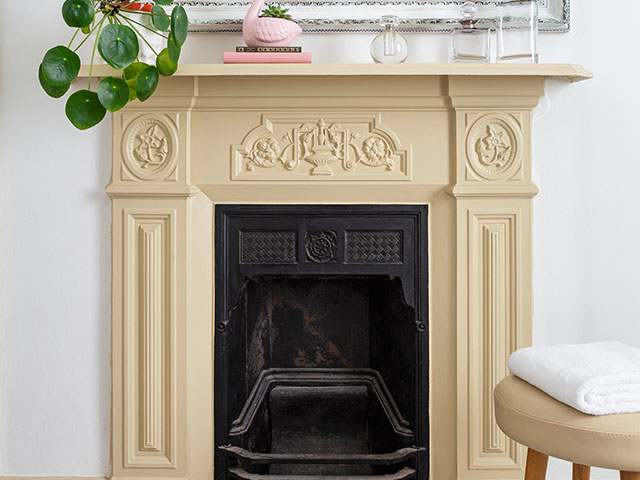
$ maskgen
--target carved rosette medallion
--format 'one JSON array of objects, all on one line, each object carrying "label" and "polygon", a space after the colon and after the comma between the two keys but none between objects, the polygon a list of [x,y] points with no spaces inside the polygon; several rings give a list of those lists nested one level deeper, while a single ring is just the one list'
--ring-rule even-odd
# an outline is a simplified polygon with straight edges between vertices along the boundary
[{"label": "carved rosette medallion", "polygon": [[468,165],[477,177],[486,180],[501,180],[513,176],[520,166],[520,160],[522,137],[520,127],[513,117],[501,114],[489,114],[481,117],[472,124],[468,131],[466,146]]},{"label": "carved rosette medallion", "polygon": [[337,233],[332,230],[324,230],[322,231],[318,231],[308,232],[307,235],[305,249],[307,259],[315,263],[325,263],[337,260],[337,250],[338,244]]},{"label": "carved rosette medallion", "polygon": [[241,145],[232,147],[232,161],[234,165],[234,179],[239,178],[247,180],[265,178],[321,180],[330,176],[358,179],[363,177],[376,178],[409,177],[410,149],[403,149],[394,134],[378,126],[379,118],[352,118],[344,116],[330,119],[320,118],[308,121],[285,118],[263,118],[263,124],[250,132]]},{"label": "carved rosette medallion", "polygon": [[141,180],[160,180],[165,179],[175,170],[177,161],[177,132],[175,126],[167,119],[154,115],[144,115],[134,120],[127,128],[123,138],[123,157],[124,163],[129,172]]}]

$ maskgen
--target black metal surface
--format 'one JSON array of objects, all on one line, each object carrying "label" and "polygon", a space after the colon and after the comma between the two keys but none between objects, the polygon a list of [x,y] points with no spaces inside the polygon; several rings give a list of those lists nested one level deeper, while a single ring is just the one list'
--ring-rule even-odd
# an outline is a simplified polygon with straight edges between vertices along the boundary
[{"label": "black metal surface", "polygon": [[345,258],[346,263],[379,264],[399,264],[403,262],[403,230],[364,231],[354,230],[346,232],[345,247],[346,245]]},{"label": "black metal surface", "polygon": [[338,253],[338,234],[333,230],[323,230],[321,231],[308,231],[306,234],[305,251],[307,260],[311,262],[318,263],[336,262]]},{"label": "black metal surface", "polygon": [[406,461],[423,449],[412,447],[403,448],[391,453],[375,454],[291,454],[273,453],[267,454],[250,452],[242,448],[228,445],[219,448],[238,458],[250,461],[255,464],[321,464],[325,463],[336,464],[357,464],[380,465],[394,465],[398,463]]},{"label": "black metal surface", "polygon": [[215,420],[215,480],[239,479],[254,480],[353,478],[414,478],[422,480],[428,478],[428,351],[427,206],[410,205],[335,206],[331,205],[217,205],[216,210],[216,257]]},{"label": "black metal surface", "polygon": [[279,369],[262,370],[238,416],[232,423],[229,432],[230,437],[241,435],[248,432],[261,406],[266,401],[268,394],[276,387],[313,387],[317,388],[338,387],[365,387],[383,410],[393,432],[411,442],[414,435],[409,421],[404,418],[384,381],[378,371],[370,369],[323,369],[319,368],[311,369]]},{"label": "black metal surface", "polygon": [[245,231],[240,233],[240,262],[250,264],[288,264],[297,262],[297,231]]},{"label": "black metal surface", "polygon": [[240,480],[316,480],[320,478],[323,480],[408,480],[416,478],[416,471],[411,468],[405,467],[397,472],[391,474],[369,475],[329,475],[320,477],[316,475],[270,475],[250,473],[239,467],[236,466],[229,468],[230,477]]}]

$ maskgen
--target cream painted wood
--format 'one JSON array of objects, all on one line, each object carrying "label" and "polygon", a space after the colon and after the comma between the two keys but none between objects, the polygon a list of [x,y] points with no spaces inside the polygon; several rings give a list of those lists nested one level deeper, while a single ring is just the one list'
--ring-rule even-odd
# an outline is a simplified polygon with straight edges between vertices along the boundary
[{"label": "cream painted wood", "polygon": [[[580,65],[564,64],[475,64],[453,63],[417,63],[395,64],[369,64],[365,63],[351,64],[240,64],[227,65],[219,64],[181,64],[175,76],[199,77],[218,76],[327,76],[373,76],[379,75],[390,76],[504,76],[522,76],[565,77],[571,81],[580,81],[592,78],[593,74]],[[108,76],[113,73],[108,65],[95,65],[93,69],[94,76]],[[84,65],[80,72],[80,77],[88,77],[89,67]]]},{"label": "cream painted wood", "polygon": [[527,77],[506,85],[497,99],[494,93],[495,83],[486,79],[457,77],[450,80],[450,96],[456,117],[456,184],[452,192],[458,199],[458,311],[457,315],[458,363],[458,445],[458,478],[508,478],[525,466],[525,449],[506,437],[497,427],[493,412],[493,388],[508,373],[507,358],[512,351],[531,344],[532,296],[531,238],[532,208],[531,198],[538,192],[531,179],[531,112],[544,92],[544,78]]},{"label": "cream painted wood", "polygon": [[[323,180],[370,181],[411,181],[413,160],[411,148],[403,146],[395,133],[381,124],[381,114],[372,113],[355,116],[349,113],[332,112],[328,115],[313,115],[306,118],[300,115],[280,114],[262,115],[260,124],[247,133],[241,144],[232,146],[232,164],[231,179],[253,181],[314,181]],[[325,153],[327,148],[335,148],[341,158],[333,160],[313,153],[316,149]],[[263,154],[266,148],[274,154],[265,158]],[[313,168],[309,171],[305,162],[310,162]],[[306,150],[305,145],[309,145],[311,150]]]},{"label": "cream painted wood", "polygon": [[[525,451],[501,433],[494,422],[491,391],[505,373],[508,353],[531,342],[531,243],[532,199],[538,191],[531,179],[531,111],[543,94],[546,76],[562,76],[575,81],[592,76],[579,65],[435,65],[182,65],[177,77],[163,78],[156,94],[144,103],[135,103],[113,116],[113,174],[107,191],[113,200],[113,418],[112,437],[113,477],[117,479],[163,478],[211,480],[213,463],[213,206],[217,203],[428,203],[430,207],[430,394],[431,476],[434,480],[523,478]],[[324,149],[323,161],[312,158],[299,146],[304,143]]]},{"label": "cream painted wood", "polygon": [[44,477],[46,476],[35,477],[13,476],[2,476],[1,479],[4,480],[35,480],[33,479],[42,480],[105,480],[106,477],[82,477],[74,476],[76,477],[62,476],[58,476],[50,477],[52,476]]}]

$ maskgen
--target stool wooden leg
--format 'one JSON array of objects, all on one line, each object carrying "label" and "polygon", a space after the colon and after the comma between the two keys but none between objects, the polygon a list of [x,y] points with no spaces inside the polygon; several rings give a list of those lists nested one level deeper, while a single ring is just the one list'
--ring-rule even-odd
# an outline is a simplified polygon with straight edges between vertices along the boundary
[{"label": "stool wooden leg", "polygon": [[623,480],[640,480],[640,472],[632,472],[620,471],[620,479]]},{"label": "stool wooden leg", "polygon": [[[548,461],[548,456],[530,448],[528,449],[525,476],[525,480],[545,480]],[[640,480],[640,479],[632,479],[635,480]],[[620,479],[624,480],[628,479]]]},{"label": "stool wooden leg", "polygon": [[583,465],[573,463],[573,471],[572,480],[590,480],[590,466]]}]

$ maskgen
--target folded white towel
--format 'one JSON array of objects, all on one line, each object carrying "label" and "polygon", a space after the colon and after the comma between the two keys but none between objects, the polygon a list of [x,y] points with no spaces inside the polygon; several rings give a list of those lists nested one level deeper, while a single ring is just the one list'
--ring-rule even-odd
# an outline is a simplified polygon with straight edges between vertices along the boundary
[{"label": "folded white towel", "polygon": [[525,348],[512,353],[508,365],[512,373],[543,391],[554,398],[585,413],[595,415],[640,412],[640,349],[615,342],[599,342],[590,344],[546,346]]}]

